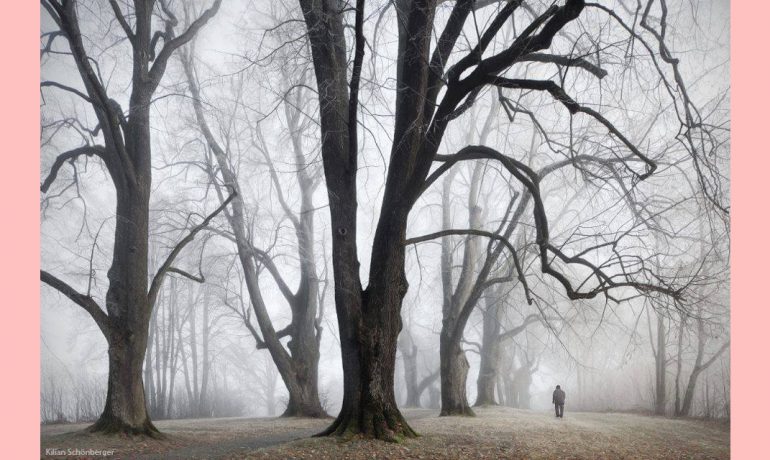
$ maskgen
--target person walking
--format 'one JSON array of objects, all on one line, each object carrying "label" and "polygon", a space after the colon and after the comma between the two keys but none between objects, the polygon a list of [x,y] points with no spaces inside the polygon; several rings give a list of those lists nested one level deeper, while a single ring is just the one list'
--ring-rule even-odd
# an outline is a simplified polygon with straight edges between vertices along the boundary
[{"label": "person walking", "polygon": [[563,418],[564,406],[566,393],[561,389],[560,385],[557,385],[553,393],[552,403],[555,405],[555,413],[557,418]]}]

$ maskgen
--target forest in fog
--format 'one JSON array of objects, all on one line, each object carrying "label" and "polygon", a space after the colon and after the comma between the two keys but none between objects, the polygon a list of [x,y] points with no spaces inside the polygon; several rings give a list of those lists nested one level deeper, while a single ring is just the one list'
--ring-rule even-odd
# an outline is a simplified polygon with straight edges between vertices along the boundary
[{"label": "forest in fog", "polygon": [[479,416],[479,408],[498,405],[553,414],[552,393],[556,384],[566,391],[566,412],[614,412],[730,420],[730,220],[729,5],[728,1],[632,0],[431,0],[43,0],[40,25],[41,423],[89,422],[93,432],[159,435],[154,420],[232,417],[329,417],[325,433],[393,440],[416,435],[402,410],[425,407],[443,415]]}]

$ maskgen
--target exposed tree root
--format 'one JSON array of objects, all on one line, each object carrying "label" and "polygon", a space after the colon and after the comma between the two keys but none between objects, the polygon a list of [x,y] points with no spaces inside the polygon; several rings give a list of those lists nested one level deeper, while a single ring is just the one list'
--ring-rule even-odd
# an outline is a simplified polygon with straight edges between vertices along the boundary
[{"label": "exposed tree root", "polygon": [[122,434],[132,436],[146,436],[155,439],[165,439],[165,435],[158,430],[148,418],[143,424],[137,426],[126,423],[113,416],[103,414],[98,421],[86,429],[86,432],[110,435],[113,434]]},{"label": "exposed tree root", "polygon": [[327,429],[315,435],[315,437],[334,436],[344,439],[362,438],[369,439],[376,439],[388,442],[399,442],[407,438],[415,438],[420,435],[411,428],[398,409],[385,409],[377,411],[370,410],[350,411],[343,411]]}]

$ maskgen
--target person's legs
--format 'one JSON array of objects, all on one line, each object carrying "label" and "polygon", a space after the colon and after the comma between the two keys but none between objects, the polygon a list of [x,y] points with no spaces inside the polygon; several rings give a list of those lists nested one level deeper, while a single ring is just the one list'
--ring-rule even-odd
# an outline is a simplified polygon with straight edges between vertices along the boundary
[{"label": "person's legs", "polygon": [[554,406],[555,404],[555,415],[558,419],[559,415],[559,404],[555,403]]},{"label": "person's legs", "polygon": [[557,416],[561,418],[563,418],[563,414],[564,406],[563,404],[557,404]]}]

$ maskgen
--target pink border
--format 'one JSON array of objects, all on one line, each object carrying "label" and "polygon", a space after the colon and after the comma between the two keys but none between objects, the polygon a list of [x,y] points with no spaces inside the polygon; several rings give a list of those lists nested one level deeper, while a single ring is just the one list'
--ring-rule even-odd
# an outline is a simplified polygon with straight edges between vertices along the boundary
[{"label": "pink border", "polygon": [[1,302],[3,318],[0,322],[0,351],[3,357],[0,390],[3,412],[0,418],[0,431],[3,435],[3,441],[0,445],[0,457],[10,459],[39,458],[39,371],[40,367],[39,332],[39,124],[39,3],[30,1],[8,3],[0,17],[0,41],[3,63],[0,72],[0,86],[2,93],[0,108],[4,164],[0,181],[0,195],[2,202],[0,233],[0,280],[3,296]]},{"label": "pink border", "polygon": [[[38,49],[39,7],[35,1],[22,1],[9,4],[0,19],[0,44],[4,63],[0,78],[2,93],[0,112],[5,159],[0,188],[4,224],[0,226],[0,279],[3,295],[3,319],[0,323],[0,349],[3,355],[4,375],[0,380],[3,414],[0,418],[0,430],[6,440],[2,445],[2,458],[38,457],[39,448],[39,193],[39,98],[38,93],[39,71]],[[767,80],[770,73],[764,35],[770,13],[768,2],[732,1],[732,159],[733,234],[732,253],[732,338],[732,451],[734,458],[757,458],[755,452],[766,452],[767,426],[763,412],[769,402],[757,399],[758,390],[770,383],[770,364],[765,353],[770,315],[765,287],[769,255],[767,245],[762,243],[768,232],[767,210],[769,158],[767,145],[769,94]]]},{"label": "pink border", "polygon": [[767,237],[768,223],[768,180],[767,176],[770,166],[766,136],[768,132],[768,116],[766,112],[770,102],[767,80],[770,70],[765,40],[760,38],[767,29],[767,19],[770,15],[770,5],[766,2],[732,1],[731,37],[732,91],[732,272],[731,306],[732,316],[731,386],[732,424],[731,440],[733,459],[767,458],[768,431],[764,413],[769,404],[767,398],[759,397],[760,388],[766,387],[770,379],[770,363],[766,354],[768,333],[767,326],[770,321],[766,274],[768,269],[766,263],[770,254],[763,240]]}]

